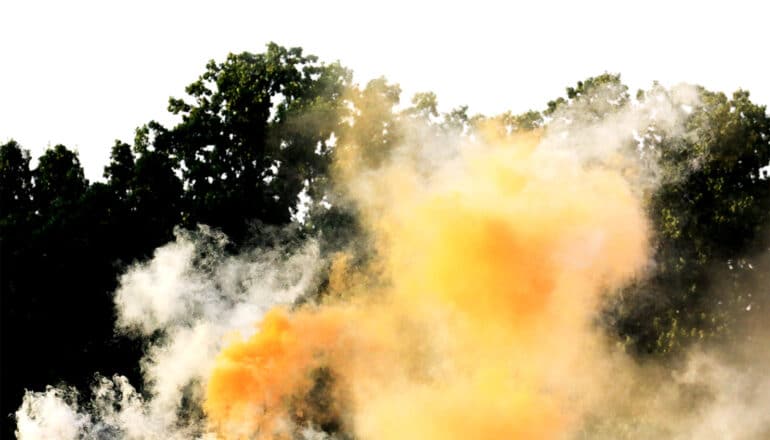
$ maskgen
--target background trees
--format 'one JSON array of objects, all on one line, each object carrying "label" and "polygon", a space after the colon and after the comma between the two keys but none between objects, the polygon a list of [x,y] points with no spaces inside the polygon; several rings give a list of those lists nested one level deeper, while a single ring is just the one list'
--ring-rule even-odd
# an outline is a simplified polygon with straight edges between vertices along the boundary
[{"label": "background trees", "polygon": [[770,121],[765,108],[750,101],[748,92],[738,91],[731,97],[698,88],[700,103],[693,109],[686,123],[686,135],[669,137],[651,130],[645,140],[658,152],[663,182],[650,197],[648,211],[656,233],[655,250],[656,269],[649,279],[631,287],[636,297],[656,299],[617,308],[616,330],[639,351],[645,353],[675,354],[689,344],[711,338],[735,337],[739,327],[735,321],[736,311],[759,313],[766,306],[770,289],[756,278],[769,268],[760,262],[768,247],[770,211],[770,181],[760,179],[759,169],[770,162]]},{"label": "background trees", "polygon": [[181,117],[181,122],[170,129],[152,121],[138,129],[133,145],[116,140],[102,182],[87,183],[76,153],[59,144],[45,152],[34,169],[30,169],[30,155],[13,140],[0,147],[0,220],[2,299],[2,424],[8,437],[14,432],[8,416],[18,407],[24,388],[37,389],[63,381],[87,390],[94,371],[123,373],[138,382],[137,366],[142,342],[115,336],[112,297],[118,275],[131,263],[149,257],[154,249],[172,239],[173,227],[206,224],[227,232],[235,246],[243,245],[256,234],[253,225],[286,225],[313,207],[298,207],[299,194],[320,202],[329,165],[333,135],[340,128],[344,93],[350,88],[350,72],[337,63],[327,65],[295,48],[287,49],[271,43],[264,54],[232,54],[222,63],[210,62],[199,79],[187,87],[187,99],[170,98],[169,110]]},{"label": "background trees", "polygon": [[[264,53],[231,54],[222,62],[208,62],[202,75],[186,88],[187,97],[169,99],[169,110],[181,120],[171,128],[152,121],[138,128],[132,144],[116,140],[102,182],[87,182],[76,153],[61,145],[50,148],[31,169],[29,153],[13,140],[0,146],[0,333],[3,361],[1,411],[7,436],[13,433],[7,417],[18,406],[24,389],[64,381],[86,389],[94,371],[126,374],[138,384],[137,366],[142,342],[114,335],[112,296],[118,275],[131,263],[150,257],[152,250],[172,239],[174,227],[206,224],[227,233],[234,248],[255,244],[266,227],[293,225],[296,233],[319,235],[327,252],[357,238],[356,211],[342,202],[329,182],[332,152],[340,145],[357,147],[366,166],[377,166],[417,123],[429,126],[426,136],[471,135],[492,120],[504,134],[560,126],[567,114],[595,122],[612,115],[633,99],[618,75],[605,74],[579,82],[541,111],[472,117],[465,106],[440,114],[435,93],[420,93],[402,110],[399,86],[379,77],[362,87],[352,83],[351,72],[338,63],[326,64],[300,50],[270,44]],[[770,180],[760,178],[758,169],[770,162],[770,124],[765,107],[751,102],[748,92],[738,91],[731,98],[700,88],[698,104],[686,112],[686,131],[671,136],[653,126],[638,134],[662,173],[661,184],[646,195],[648,213],[653,223],[655,267],[647,278],[636,281],[618,303],[608,304],[602,323],[638,356],[673,357],[688,345],[714,338],[737,337],[739,310],[749,314],[768,305],[768,284],[758,281],[770,262],[761,258],[770,233]],[[638,101],[669,91],[654,85],[652,90],[637,93]]]},{"label": "background trees", "polygon": [[175,98],[170,99],[169,111],[182,117],[182,122],[168,130],[153,123],[154,138],[153,147],[173,160],[173,168],[181,175],[184,188],[182,214],[184,225],[191,226],[200,223],[218,226],[238,243],[247,236],[249,222],[259,221],[269,224],[284,224],[290,221],[300,193],[318,191],[317,180],[324,178],[330,159],[330,141],[333,133],[338,133],[344,93],[350,85],[350,72],[338,64],[325,65],[312,56],[305,56],[299,48],[287,49],[271,43],[264,54],[243,53],[238,55],[230,54],[224,63],[209,62],[206,72],[186,89],[191,101]]}]

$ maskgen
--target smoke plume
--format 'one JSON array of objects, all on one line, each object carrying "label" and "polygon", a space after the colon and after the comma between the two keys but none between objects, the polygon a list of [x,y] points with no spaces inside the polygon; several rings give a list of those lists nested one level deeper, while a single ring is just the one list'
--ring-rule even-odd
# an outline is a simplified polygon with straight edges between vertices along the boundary
[{"label": "smoke plume", "polygon": [[[658,183],[657,172],[633,137],[652,125],[663,132],[682,135],[683,105],[694,105],[693,89],[682,87],[644,101],[626,103],[606,118],[585,118],[608,101],[599,94],[558,112],[545,130],[500,134],[499,126],[468,133],[437,134],[414,121],[404,138],[377,163],[366,160],[367,146],[341,143],[336,148],[335,182],[344,199],[357,209],[370,251],[363,257],[353,249],[323,256],[315,242],[233,256],[224,254],[225,238],[204,228],[194,233],[179,233],[176,241],[157,250],[153,259],[126,272],[115,297],[121,331],[154,337],[141,366],[149,391],[142,396],[121,376],[96,380],[91,403],[79,405],[76,391],[65,387],[27,393],[16,417],[20,439],[127,438],[486,439],[643,438],[658,435],[679,438],[757,438],[768,431],[757,414],[751,427],[741,423],[741,414],[753,414],[756,402],[768,402],[767,381],[758,382],[708,354],[693,354],[687,366],[674,375],[636,363],[595,322],[604,301],[650,266],[650,232],[643,205],[644,194]],[[319,300],[310,300],[325,267],[331,268]],[[687,402],[706,402],[695,408]]]}]

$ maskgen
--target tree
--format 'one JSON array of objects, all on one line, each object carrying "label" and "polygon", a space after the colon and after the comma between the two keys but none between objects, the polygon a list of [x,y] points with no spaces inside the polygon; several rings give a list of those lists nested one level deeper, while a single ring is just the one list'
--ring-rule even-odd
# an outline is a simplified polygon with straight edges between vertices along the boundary
[{"label": "tree", "polygon": [[358,152],[357,156],[367,166],[377,166],[386,158],[388,153],[397,145],[402,135],[398,116],[394,108],[399,104],[401,90],[399,84],[389,84],[384,76],[370,81],[362,90],[358,87],[351,88],[348,99],[354,109],[351,124],[343,134],[341,142],[346,148],[354,148]]},{"label": "tree", "polygon": [[650,196],[649,213],[656,233],[654,253],[657,264],[653,275],[629,288],[634,294],[627,297],[653,297],[658,300],[622,304],[613,310],[618,315],[617,330],[638,352],[673,354],[695,342],[728,337],[736,330],[736,311],[750,310],[753,302],[770,300],[770,293],[752,281],[758,253],[766,246],[770,230],[770,185],[759,177],[759,168],[770,161],[770,121],[765,108],[750,101],[748,92],[738,90],[730,100],[725,95],[699,88],[700,104],[693,109],[687,123],[686,135],[668,136],[651,129],[644,141],[659,154],[658,162],[663,172],[662,185]]},{"label": "tree", "polygon": [[613,113],[629,101],[628,87],[622,83],[620,75],[605,73],[595,77],[590,77],[583,81],[578,81],[575,87],[566,87],[567,98],[560,97],[547,103],[547,108],[543,115],[553,118],[553,122],[573,119],[577,118],[579,122],[589,123],[598,121],[607,115]]},{"label": "tree", "polygon": [[33,195],[36,208],[43,215],[66,209],[77,201],[85,194],[88,184],[76,153],[61,145],[57,145],[52,149],[47,150],[39,160],[38,167],[33,171],[34,183]]},{"label": "tree", "polygon": [[110,162],[105,168],[103,176],[107,180],[107,184],[115,194],[116,198],[120,200],[124,200],[130,196],[131,189],[136,170],[135,158],[130,145],[117,140],[111,150]]},{"label": "tree", "polygon": [[220,228],[238,243],[247,235],[249,221],[258,221],[270,224],[285,224],[289,222],[300,193],[310,187],[312,182],[324,174],[330,158],[330,138],[339,125],[339,115],[343,108],[343,96],[350,80],[350,72],[337,64],[325,65],[312,56],[305,56],[299,48],[286,49],[271,42],[264,54],[243,53],[229,55],[224,63],[210,62],[199,79],[185,89],[194,102],[174,98],[170,100],[169,111],[182,117],[182,122],[170,130],[158,129],[153,145],[157,151],[169,154],[181,174],[185,188],[185,223],[189,226],[200,223]]},{"label": "tree", "polygon": [[439,114],[438,109],[438,102],[436,94],[432,92],[421,92],[414,95],[411,101],[412,106],[403,111],[404,115],[416,118],[427,124],[431,122],[431,119],[438,118]]},{"label": "tree", "polygon": [[[19,276],[28,266],[29,256],[27,249],[33,228],[32,185],[32,174],[29,167],[30,159],[28,151],[22,149],[18,143],[12,140],[0,146],[0,338],[0,346],[2,350],[3,366],[0,370],[0,381],[3,391],[0,401],[0,417],[3,417],[18,405],[19,392],[10,393],[6,391],[18,376],[19,368],[17,362],[9,362],[17,352],[18,341],[17,337],[19,317],[30,312],[23,307],[30,292],[25,287],[24,278]],[[4,421],[1,425],[10,425]],[[13,433],[6,430],[6,434]]]},{"label": "tree", "polygon": [[0,218],[3,223],[8,221],[6,217],[22,215],[28,212],[31,203],[32,183],[32,175],[29,167],[30,161],[29,152],[22,149],[16,141],[12,140],[0,146]]}]

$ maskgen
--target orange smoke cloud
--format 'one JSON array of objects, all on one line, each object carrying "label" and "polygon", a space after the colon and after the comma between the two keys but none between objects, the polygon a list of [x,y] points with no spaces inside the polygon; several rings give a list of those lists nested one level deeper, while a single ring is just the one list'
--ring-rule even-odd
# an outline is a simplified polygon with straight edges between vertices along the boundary
[{"label": "orange smoke cloud", "polygon": [[332,314],[317,315],[304,313],[289,315],[285,310],[275,309],[265,316],[253,338],[247,341],[236,341],[222,351],[219,358],[216,372],[209,383],[205,409],[211,420],[220,422],[219,430],[239,438],[249,438],[255,431],[270,434],[281,431],[280,421],[291,417],[290,411],[301,412],[301,407],[291,408],[288,399],[296,394],[296,390],[308,390],[311,386],[311,369],[322,366],[321,350],[334,344],[339,335],[340,320]]},{"label": "orange smoke cloud", "polygon": [[211,428],[222,438],[289,438],[304,427],[340,431],[359,439],[562,438],[589,407],[602,379],[601,341],[590,325],[601,295],[619,286],[638,271],[646,260],[647,228],[641,208],[625,180],[611,169],[585,167],[573,157],[538,147],[539,134],[525,136],[489,139],[467,146],[455,157],[434,162],[428,168],[402,153],[377,169],[361,170],[354,154],[341,149],[339,164],[341,180],[361,210],[363,219],[375,241],[378,256],[366,268],[352,268],[343,254],[332,265],[329,300],[322,305],[307,305],[294,310],[276,309],[266,315],[251,339],[233,341],[223,349],[209,378],[204,406]]}]

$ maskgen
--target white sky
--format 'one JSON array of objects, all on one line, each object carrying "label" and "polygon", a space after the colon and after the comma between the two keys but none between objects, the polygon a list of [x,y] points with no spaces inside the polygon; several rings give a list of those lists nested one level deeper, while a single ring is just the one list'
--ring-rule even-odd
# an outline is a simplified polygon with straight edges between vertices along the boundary
[{"label": "white sky", "polygon": [[770,104],[769,8],[761,1],[697,2],[648,0],[636,2],[606,1],[516,1],[428,2],[398,0],[383,2],[313,0],[235,1],[67,1],[3,0],[0,4],[0,143],[14,137],[37,158],[47,146],[61,143],[78,150],[89,180],[99,179],[115,138],[131,142],[134,128],[152,119],[170,122],[166,109],[168,96],[183,96],[185,86],[197,78],[209,59],[223,60],[228,52],[262,52],[269,40],[285,46],[299,46],[326,61],[339,60],[353,71],[360,84],[381,75],[402,85],[404,102],[416,91],[436,91],[442,110],[468,103],[471,112],[492,113],[544,108],[547,101],[563,94],[564,87],[605,71],[620,73],[633,92],[657,79],[667,85],[685,81],[728,93],[740,87],[750,90],[755,103]]}]

